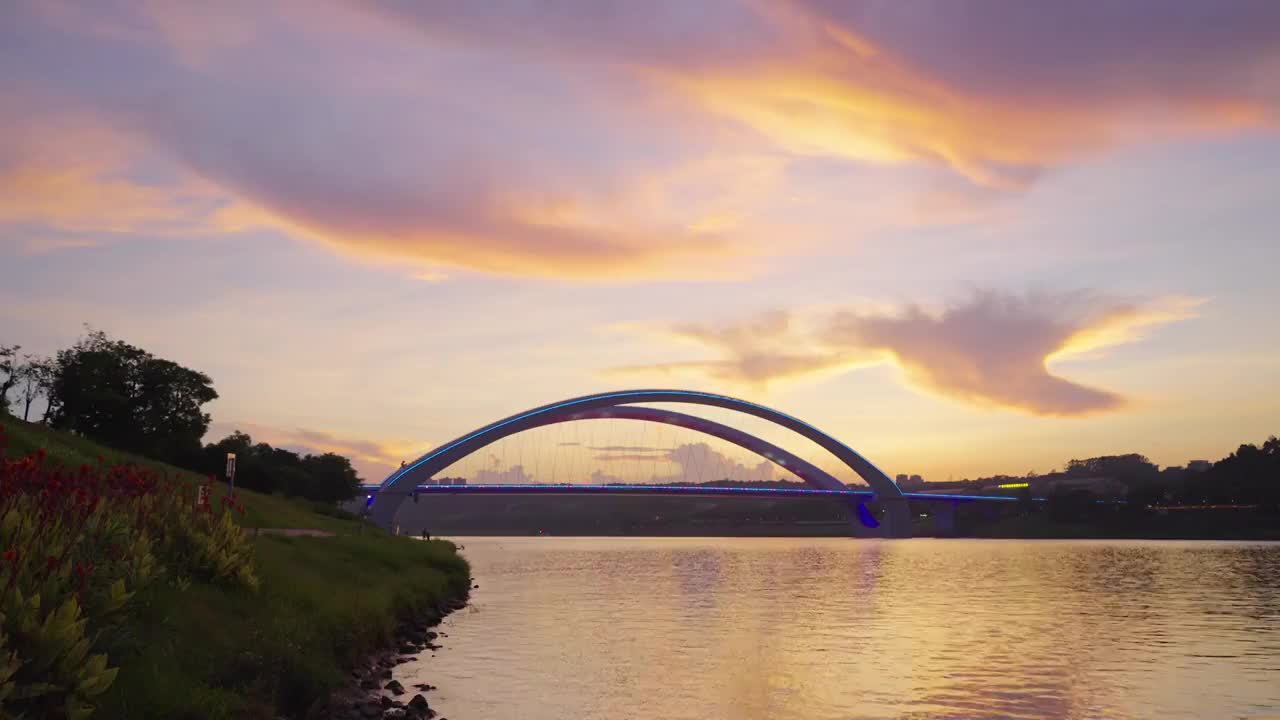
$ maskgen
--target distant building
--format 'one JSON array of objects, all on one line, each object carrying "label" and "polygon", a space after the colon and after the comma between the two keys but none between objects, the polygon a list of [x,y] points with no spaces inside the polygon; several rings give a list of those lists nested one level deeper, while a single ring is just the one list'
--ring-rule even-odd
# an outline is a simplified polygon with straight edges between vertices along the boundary
[{"label": "distant building", "polygon": [[438,481],[433,478],[432,479],[428,479],[421,484],[428,486],[434,486],[439,484]]},{"label": "distant building", "polygon": [[926,483],[919,474],[898,474],[896,477],[896,483],[900,488],[907,489],[917,489],[922,487]]},{"label": "distant building", "polygon": [[1204,472],[1212,468],[1212,462],[1205,460],[1192,460],[1187,463],[1186,469],[1190,472]]}]

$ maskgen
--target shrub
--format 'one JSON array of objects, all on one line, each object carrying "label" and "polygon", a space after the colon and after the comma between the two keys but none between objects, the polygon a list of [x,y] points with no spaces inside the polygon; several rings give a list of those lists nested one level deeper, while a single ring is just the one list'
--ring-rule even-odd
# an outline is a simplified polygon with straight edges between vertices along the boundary
[{"label": "shrub", "polygon": [[92,699],[108,689],[116,674],[102,649],[124,615],[133,593],[153,582],[184,584],[192,578],[250,589],[257,588],[251,544],[233,519],[232,511],[245,512],[232,498],[224,498],[220,513],[207,504],[197,506],[188,487],[165,482],[156,473],[128,465],[83,465],[74,471],[49,462],[43,450],[13,461],[4,456],[4,427],[0,425],[0,612],[0,718],[16,715],[55,718],[85,718],[93,711]]}]

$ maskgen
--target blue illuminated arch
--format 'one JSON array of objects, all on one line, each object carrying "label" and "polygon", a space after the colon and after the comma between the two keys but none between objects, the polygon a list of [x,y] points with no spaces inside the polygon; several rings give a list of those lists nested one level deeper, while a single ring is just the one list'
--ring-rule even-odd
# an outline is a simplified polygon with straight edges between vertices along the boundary
[{"label": "blue illuminated arch", "polygon": [[[502,438],[533,428],[559,421],[572,420],[574,415],[607,408],[646,403],[681,403],[726,408],[755,416],[791,430],[815,442],[857,473],[870,487],[874,495],[884,508],[884,535],[891,537],[905,537],[910,535],[910,518],[903,492],[886,474],[857,452],[835,438],[792,416],[762,405],[723,395],[693,391],[658,389],[599,393],[541,406],[497,421],[444,444],[394,472],[382,484],[379,497],[399,495],[402,499],[413,487],[463,458]],[[397,504],[388,497],[385,503],[374,502],[374,514],[389,526]],[[402,493],[388,492],[401,481],[409,487]]]}]

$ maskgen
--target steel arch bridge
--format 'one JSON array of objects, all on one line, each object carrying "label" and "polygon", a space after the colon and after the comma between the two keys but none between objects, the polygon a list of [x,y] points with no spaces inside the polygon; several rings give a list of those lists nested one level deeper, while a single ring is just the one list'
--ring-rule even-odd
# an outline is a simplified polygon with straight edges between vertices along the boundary
[{"label": "steel arch bridge", "polygon": [[[420,485],[450,465],[503,438],[527,430],[555,423],[614,417],[678,425],[721,438],[762,456],[801,478],[821,494],[836,495],[857,509],[864,523],[874,525],[861,501],[866,500],[866,492],[852,491],[834,477],[798,457],[749,433],[696,416],[634,405],[653,403],[674,403],[726,408],[758,417],[791,430],[824,448],[861,477],[871,489],[870,494],[884,511],[880,532],[886,537],[911,537],[911,520],[906,495],[889,476],[856,451],[825,432],[790,415],[762,405],[720,394],[672,389],[646,389],[593,394],[537,407],[492,423],[442,445],[392,473],[371,497],[372,520],[384,527],[390,528],[401,505]],[[511,492],[536,492],[539,486],[505,486]],[[463,486],[471,489],[453,488],[451,492],[486,492],[486,486]],[[693,494],[671,488],[653,488],[663,494]],[[488,485],[487,492],[498,492],[502,488]],[[555,489],[569,493],[571,486]]]}]

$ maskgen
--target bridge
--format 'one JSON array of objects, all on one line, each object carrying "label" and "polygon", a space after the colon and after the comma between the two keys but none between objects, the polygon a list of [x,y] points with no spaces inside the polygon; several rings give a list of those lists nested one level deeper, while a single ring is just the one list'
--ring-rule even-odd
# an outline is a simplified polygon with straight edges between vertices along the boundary
[{"label": "bridge", "polygon": [[[723,395],[693,391],[660,389],[599,393],[545,405],[499,420],[444,444],[392,473],[381,485],[367,487],[370,514],[377,524],[392,529],[398,510],[409,497],[436,494],[589,494],[745,497],[815,497],[844,502],[864,526],[877,529],[883,537],[899,538],[911,536],[910,502],[930,502],[940,535],[954,529],[955,506],[969,502],[1015,502],[1018,498],[993,496],[904,493],[888,475],[847,445],[807,423],[772,408]],[[804,481],[810,488],[727,487],[703,485],[535,484],[440,485],[427,483],[438,473],[454,463],[503,438],[534,428],[561,423],[612,418],[658,423],[683,427],[730,442],[769,460]],[[804,436],[832,454],[867,483],[869,490],[852,489],[813,464],[750,433],[701,417],[639,404],[676,403],[725,408],[760,418]],[[878,521],[866,503],[873,502],[884,512]]]}]

